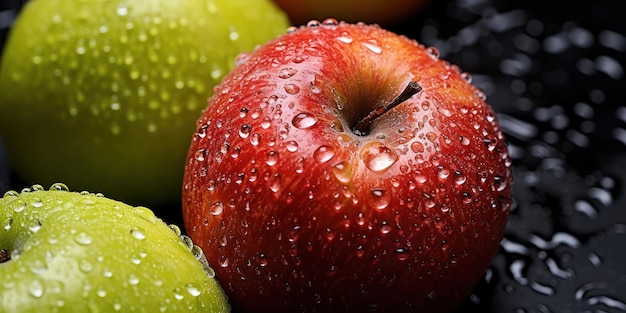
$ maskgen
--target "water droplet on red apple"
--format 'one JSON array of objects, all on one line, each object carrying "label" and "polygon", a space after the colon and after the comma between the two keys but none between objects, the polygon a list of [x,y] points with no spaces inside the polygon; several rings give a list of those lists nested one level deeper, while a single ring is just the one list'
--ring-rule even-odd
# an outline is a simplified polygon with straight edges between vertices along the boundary
[{"label": "water droplet on red apple", "polygon": [[196,150],[194,157],[196,161],[202,162],[205,160],[207,151],[203,148]]},{"label": "water droplet on red apple", "polygon": [[371,170],[376,172],[385,170],[392,166],[399,158],[396,153],[381,143],[379,142],[372,142],[374,143],[367,144],[361,151],[362,160],[367,168]]},{"label": "water droplet on red apple", "polygon": [[304,169],[304,158],[302,157],[300,157],[296,160],[295,165],[295,172],[299,174],[303,173]]},{"label": "water droplet on red apple", "polygon": [[425,135],[428,140],[432,142],[436,141],[436,140],[438,136],[435,132],[427,132],[426,135]]},{"label": "water droplet on red apple", "polygon": [[373,39],[371,39],[367,41],[362,43],[362,45],[370,51],[376,54],[381,54],[382,52],[382,48],[377,40]]},{"label": "water droplet on red apple", "polygon": [[311,127],[317,123],[317,118],[313,115],[309,113],[304,112],[296,115],[292,120],[292,125],[297,128],[302,129],[306,129]]},{"label": "water droplet on red apple", "polygon": [[322,24],[326,26],[335,26],[339,25],[339,22],[334,18],[327,18],[323,20]]},{"label": "water droplet on red apple", "polygon": [[262,136],[258,133],[253,133],[250,138],[250,142],[253,146],[257,146],[259,144],[261,137]]},{"label": "water droplet on red apple", "polygon": [[278,77],[282,79],[287,79],[293,76],[298,72],[296,69],[289,67],[285,68],[284,68],[279,71]]},{"label": "water droplet on red apple", "polygon": [[209,208],[209,213],[215,216],[222,214],[224,209],[224,206],[223,202],[219,201],[215,201],[217,202],[212,203]]},{"label": "water droplet on red apple", "polygon": [[459,171],[455,171],[454,174],[455,182],[457,185],[461,185],[465,183],[467,179],[465,175],[461,172]]},{"label": "water droplet on red apple", "polygon": [[249,124],[243,124],[240,129],[239,132],[239,136],[243,139],[244,139],[248,137],[252,129],[252,126]]},{"label": "water droplet on red apple", "polygon": [[413,153],[423,153],[425,150],[425,148],[422,142],[419,141],[415,141],[411,143],[410,148]]},{"label": "water droplet on red apple", "polygon": [[384,209],[389,205],[391,198],[390,194],[383,189],[372,189],[371,191],[371,195],[370,202],[373,208],[380,210]]},{"label": "water droplet on red apple", "polygon": [[496,185],[496,190],[499,191],[503,191],[508,185],[507,181],[504,177],[499,175],[495,175],[494,178],[493,178]]},{"label": "water droplet on red apple", "polygon": [[291,84],[287,84],[284,86],[284,90],[289,94],[293,95],[297,94],[300,90],[300,88],[295,84],[289,83]]},{"label": "water droplet on red apple", "polygon": [[299,147],[297,142],[292,140],[287,142],[286,147],[289,152],[295,152],[297,151]]},{"label": "water droplet on red apple", "polygon": [[237,55],[235,59],[235,66],[238,66],[245,63],[250,59],[251,55],[251,53],[247,52],[242,52]]},{"label": "water droplet on red apple", "polygon": [[443,166],[441,166],[441,165],[437,167],[438,177],[443,180],[449,177],[450,173],[450,171]]},{"label": "water droplet on red apple", "polygon": [[357,219],[356,221],[359,226],[363,226],[365,224],[366,220],[364,215],[363,212],[359,212],[358,217],[357,215]]},{"label": "water droplet on red apple", "polygon": [[271,175],[268,181],[268,185],[271,191],[276,193],[280,191],[282,187],[280,176],[278,173],[275,173],[272,177]]},{"label": "water droplet on red apple", "polygon": [[297,64],[301,63],[305,60],[302,56],[298,55],[296,55],[292,60],[292,62]]},{"label": "water droplet on red apple", "polygon": [[434,59],[438,59],[440,57],[440,53],[438,49],[435,47],[431,47],[433,46],[426,48],[427,53]]},{"label": "water droplet on red apple", "polygon": [[276,165],[279,159],[279,153],[273,150],[269,151],[266,157],[266,163],[268,166],[272,166]]},{"label": "water droplet on red apple", "polygon": [[396,250],[394,252],[397,260],[401,261],[405,261],[406,260],[410,257],[409,250],[410,249],[406,248],[400,247],[401,248],[396,248]]},{"label": "water droplet on red apple", "polygon": [[324,163],[332,159],[335,154],[335,148],[331,146],[327,146],[325,145],[319,147],[314,151],[313,155],[315,160],[321,163]]},{"label": "water droplet on red apple", "polygon": [[271,121],[269,117],[265,117],[261,123],[261,127],[264,129],[268,129],[271,125]]},{"label": "water droplet on red apple", "polygon": [[337,40],[343,43],[347,43],[348,44],[352,42],[353,42],[353,38],[351,37],[349,33],[344,31],[340,36],[336,37]]},{"label": "water droplet on red apple", "polygon": [[461,77],[469,83],[472,83],[472,76],[471,74],[467,72],[463,72],[462,74],[461,72]]},{"label": "water droplet on red apple", "polygon": [[459,139],[460,143],[465,146],[468,146],[471,142],[469,138],[462,136]]},{"label": "water droplet on red apple", "polygon": [[319,20],[311,20],[307,22],[306,26],[309,27],[316,27],[320,26],[320,24]]},{"label": "water droplet on red apple", "polygon": [[352,171],[351,166],[350,166],[344,162],[341,162],[333,166],[332,171],[332,172],[337,179],[344,184],[350,182],[352,179]]}]

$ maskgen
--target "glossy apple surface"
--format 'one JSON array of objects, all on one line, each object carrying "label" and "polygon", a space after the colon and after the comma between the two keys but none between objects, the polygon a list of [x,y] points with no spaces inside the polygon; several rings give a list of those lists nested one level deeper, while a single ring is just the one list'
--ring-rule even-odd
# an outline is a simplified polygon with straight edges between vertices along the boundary
[{"label": "glossy apple surface", "polygon": [[19,192],[9,191],[0,200],[0,282],[0,312],[177,312],[228,312],[230,309],[222,289],[213,276],[212,270],[197,260],[202,252],[189,241],[183,242],[176,226],[170,228],[145,207],[134,207],[95,194],[71,192],[62,184],[54,184],[48,191],[37,185]]},{"label": "glossy apple surface", "polygon": [[426,6],[431,0],[389,0],[385,1],[375,0],[303,0],[299,1],[285,0],[273,0],[277,5],[287,13],[291,21],[295,25],[299,25],[306,24],[309,20],[316,19],[321,21],[330,17],[349,22],[353,22],[378,23],[382,25],[392,25],[400,22]]},{"label": "glossy apple surface", "polygon": [[436,50],[374,26],[338,23],[333,19],[295,29],[239,59],[240,63],[217,88],[193,135],[184,176],[183,209],[185,226],[190,236],[205,249],[234,308],[242,312],[416,312],[450,311],[468,296],[499,248],[511,206],[510,163],[506,143],[493,110],[487,104],[483,93],[468,82],[471,76],[439,58]]},{"label": "glossy apple surface", "polygon": [[22,180],[29,184],[38,183],[47,185],[60,180],[78,189],[104,193],[108,196],[134,204],[149,205],[179,204],[184,161],[193,127],[214,87],[234,65],[234,58],[241,51],[249,50],[285,31],[288,26],[286,16],[267,0],[190,0],[186,1],[146,0],[129,1],[115,0],[36,0],[27,3],[18,17],[6,44],[0,69],[0,134],[3,138],[10,161]]}]

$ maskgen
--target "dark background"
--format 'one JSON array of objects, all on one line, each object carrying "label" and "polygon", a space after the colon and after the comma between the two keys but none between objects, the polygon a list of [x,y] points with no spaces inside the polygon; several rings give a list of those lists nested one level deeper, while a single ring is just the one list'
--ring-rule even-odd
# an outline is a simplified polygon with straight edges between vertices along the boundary
[{"label": "dark background", "polygon": [[[390,29],[438,49],[443,57],[472,74],[474,84],[485,91],[507,137],[514,166],[514,202],[508,228],[500,250],[487,274],[459,311],[502,312],[528,313],[533,312],[626,312],[626,82],[624,70],[626,66],[626,15],[619,0],[585,1],[432,0],[431,4],[423,11]],[[0,53],[10,26],[25,1],[0,0]],[[0,139],[0,194],[11,188],[19,190],[25,186],[10,169]],[[179,223],[180,216],[170,216],[165,221]]]}]

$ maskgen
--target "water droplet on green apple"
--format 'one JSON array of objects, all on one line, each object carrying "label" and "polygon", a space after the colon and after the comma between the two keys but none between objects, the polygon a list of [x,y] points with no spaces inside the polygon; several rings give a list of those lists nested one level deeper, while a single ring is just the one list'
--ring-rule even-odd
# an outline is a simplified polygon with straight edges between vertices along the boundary
[{"label": "water droplet on green apple", "polygon": [[40,230],[42,226],[42,225],[38,218],[37,220],[36,218],[32,220],[31,220],[28,227],[31,232],[34,233],[38,232]]},{"label": "water droplet on green apple", "polygon": [[113,276],[113,272],[108,268],[105,267],[102,271],[102,275],[107,278],[111,278]]},{"label": "water droplet on green apple", "polygon": [[131,285],[138,285],[140,281],[140,279],[134,274],[130,274],[128,277],[128,283]]},{"label": "water droplet on green apple", "polygon": [[13,190],[9,190],[4,193],[3,198],[16,197],[20,196],[19,195],[19,193],[17,191]]},{"label": "water droplet on green apple", "polygon": [[318,122],[317,118],[313,115],[309,113],[304,112],[296,115],[292,120],[292,125],[297,128],[300,129],[305,129],[309,128],[313,126]]},{"label": "water droplet on green apple", "polygon": [[9,216],[10,217],[6,217],[3,223],[3,228],[6,230],[10,230],[12,226],[13,222],[13,218]]},{"label": "water droplet on green apple", "polygon": [[96,295],[101,298],[102,298],[106,297],[107,293],[107,292],[104,286],[103,285],[99,285],[96,290]]},{"label": "water droplet on green apple", "polygon": [[278,77],[282,79],[287,79],[293,76],[298,72],[297,69],[292,68],[290,67],[286,67],[288,68],[284,68],[279,71]]},{"label": "water droplet on green apple", "polygon": [[335,148],[331,146],[328,146],[324,145],[319,147],[314,151],[313,156],[316,161],[321,163],[325,163],[326,162],[333,158],[335,154]]},{"label": "water droplet on green apple", "polygon": [[85,259],[83,259],[79,261],[79,268],[81,272],[87,273],[91,272],[94,268],[93,264],[89,261]]},{"label": "water droplet on green apple", "polygon": [[50,186],[49,190],[65,191],[69,191],[69,190],[68,186],[62,183],[55,183]]},{"label": "water droplet on green apple", "polygon": [[135,227],[131,229],[130,233],[134,239],[142,240],[146,238],[145,232],[142,228],[138,227]]},{"label": "water droplet on green apple", "polygon": [[202,294],[201,289],[196,286],[193,284],[188,284],[187,286],[186,284],[186,289],[189,294],[194,297],[200,296]]},{"label": "water droplet on green apple", "polygon": [[32,206],[38,208],[42,206],[43,205],[43,201],[39,198],[33,198],[30,203],[31,205]]},{"label": "water droplet on green apple", "polygon": [[374,143],[367,144],[361,151],[362,160],[367,168],[375,172],[383,171],[387,169],[393,165],[399,158],[397,154],[383,144],[379,142],[372,142]]},{"label": "water droplet on green apple", "polygon": [[45,273],[48,269],[48,268],[47,264],[42,260],[38,259],[31,263],[29,267],[31,272],[36,275],[41,275]]},{"label": "water droplet on green apple", "polygon": [[79,232],[74,235],[74,241],[79,244],[82,245],[89,245],[93,243],[93,238],[89,235],[84,232]]},{"label": "water droplet on green apple", "polygon": [[32,296],[32,297],[39,298],[43,296],[44,292],[44,286],[40,279],[34,279],[28,286],[28,294]]},{"label": "water droplet on green apple", "polygon": [[132,212],[139,217],[151,223],[155,223],[158,219],[150,209],[142,206],[132,207]]}]

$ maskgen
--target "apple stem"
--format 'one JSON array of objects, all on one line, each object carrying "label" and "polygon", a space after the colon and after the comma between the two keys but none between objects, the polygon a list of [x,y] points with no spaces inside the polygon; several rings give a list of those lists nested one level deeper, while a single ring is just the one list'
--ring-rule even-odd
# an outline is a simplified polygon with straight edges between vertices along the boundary
[{"label": "apple stem", "polygon": [[3,263],[9,261],[11,259],[10,252],[10,251],[5,249],[1,249],[0,252],[0,263]]},{"label": "apple stem", "polygon": [[410,81],[404,90],[390,103],[386,105],[380,106],[371,111],[368,115],[363,118],[359,120],[353,128],[353,132],[358,135],[363,136],[367,135],[370,126],[373,121],[377,118],[405,101],[422,90],[422,87],[416,82]]}]

